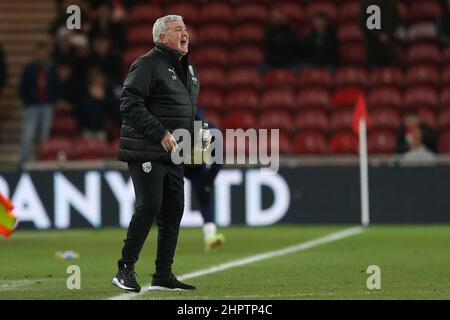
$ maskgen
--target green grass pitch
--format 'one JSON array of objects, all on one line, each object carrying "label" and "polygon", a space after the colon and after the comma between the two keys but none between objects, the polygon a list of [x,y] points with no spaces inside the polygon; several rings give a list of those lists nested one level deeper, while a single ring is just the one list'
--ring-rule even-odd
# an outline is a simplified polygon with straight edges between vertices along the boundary
[{"label": "green grass pitch", "polygon": [[[289,254],[187,280],[199,288],[194,292],[170,293],[146,292],[134,298],[139,299],[392,299],[450,299],[450,226],[372,226],[361,233],[350,237]],[[124,293],[111,285],[111,280],[116,271],[116,264],[125,234],[125,229],[103,229],[97,230],[41,231],[18,231],[9,239],[0,239],[0,299],[107,299]],[[304,226],[282,225],[261,228],[233,227],[221,229],[226,237],[226,245],[219,250],[208,253],[203,252],[202,231],[198,228],[181,230],[174,266],[174,274],[180,275],[207,268],[219,264],[282,248],[321,237],[347,228],[347,226]],[[152,230],[136,267],[139,283],[147,286],[154,268],[156,230]],[[81,271],[81,290],[69,290],[66,286],[67,266],[77,264]],[[371,275],[365,272],[370,264],[381,267],[381,289],[369,290],[366,286],[367,278]],[[55,251],[72,250],[80,253],[80,260],[60,260],[55,257]]]}]

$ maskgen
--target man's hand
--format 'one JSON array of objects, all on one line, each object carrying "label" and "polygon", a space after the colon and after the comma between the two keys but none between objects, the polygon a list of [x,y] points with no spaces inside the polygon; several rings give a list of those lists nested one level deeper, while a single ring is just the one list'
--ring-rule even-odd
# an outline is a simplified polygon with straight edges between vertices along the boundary
[{"label": "man's hand", "polygon": [[171,152],[177,147],[177,143],[175,139],[170,132],[167,132],[164,136],[162,140],[161,139],[161,144],[163,148],[166,152]]}]

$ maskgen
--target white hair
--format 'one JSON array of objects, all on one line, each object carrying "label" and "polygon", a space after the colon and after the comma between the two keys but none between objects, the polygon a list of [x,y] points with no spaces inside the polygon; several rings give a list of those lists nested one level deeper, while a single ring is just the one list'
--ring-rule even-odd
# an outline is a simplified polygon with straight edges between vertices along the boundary
[{"label": "white hair", "polygon": [[153,26],[152,34],[153,36],[153,41],[154,43],[158,43],[160,39],[160,35],[165,33],[167,29],[167,24],[174,21],[183,21],[183,20],[182,16],[176,15],[167,15],[158,19],[157,19]]}]

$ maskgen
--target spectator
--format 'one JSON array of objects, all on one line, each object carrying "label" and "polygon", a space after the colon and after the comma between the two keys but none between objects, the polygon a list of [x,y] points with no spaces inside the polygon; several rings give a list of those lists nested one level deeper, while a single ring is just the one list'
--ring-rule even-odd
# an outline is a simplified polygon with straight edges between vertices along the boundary
[{"label": "spectator", "polygon": [[108,79],[116,86],[121,86],[122,80],[122,73],[121,61],[118,55],[111,51],[110,46],[110,42],[108,38],[103,36],[98,37],[93,39],[91,58],[90,56],[91,66],[96,66],[101,69]]},{"label": "spectator", "polygon": [[297,48],[297,36],[293,29],[288,24],[286,15],[279,9],[273,9],[270,24],[266,27],[263,42],[265,57],[265,68],[276,68],[291,67],[295,65],[298,59]]},{"label": "spectator", "polygon": [[403,123],[399,129],[397,140],[397,152],[403,154],[405,160],[432,160],[434,157],[434,153],[436,150],[436,139],[432,130],[421,122],[419,114],[415,111],[411,111],[406,113],[403,119]]},{"label": "spectator", "polygon": [[91,40],[98,37],[103,36],[109,38],[111,45],[112,50],[119,55],[125,50],[126,39],[125,35],[126,31],[125,24],[120,20],[114,20],[113,15],[113,11],[114,7],[112,1],[102,1],[98,6],[96,12],[96,17],[95,21],[93,21],[89,36]]},{"label": "spectator", "polygon": [[7,73],[7,69],[4,52],[2,47],[0,43],[0,95],[1,95],[3,87],[5,86],[6,82]]},{"label": "spectator", "polygon": [[36,55],[34,60],[25,66],[20,83],[20,96],[23,102],[25,109],[23,127],[22,146],[19,163],[21,165],[27,160],[34,138],[38,136],[38,142],[41,143],[48,138],[53,116],[53,105],[56,100],[57,89],[58,83],[55,69],[49,58],[50,54],[49,45],[44,42],[39,42],[36,47]]},{"label": "spectator", "polygon": [[330,25],[329,20],[325,13],[319,12],[313,16],[312,23],[313,30],[302,40],[302,55],[304,56],[307,66],[322,67],[334,70],[336,65],[338,45],[336,35],[333,29]]},{"label": "spectator", "polygon": [[55,42],[53,52],[53,57],[55,64],[59,64],[61,60],[62,61],[70,63],[72,65],[75,63],[76,57],[75,49],[73,45],[71,40],[72,32],[65,27],[61,27],[56,33]]},{"label": "spectator", "polygon": [[447,0],[444,5],[444,9],[442,14],[441,15],[438,19],[437,26],[438,39],[440,43],[444,46],[446,46],[450,44],[450,0]]},{"label": "spectator", "polygon": [[75,52],[74,75],[74,77],[78,83],[85,83],[90,69],[90,46],[88,37],[82,33],[75,33],[71,35],[71,42],[74,48]]},{"label": "spectator", "polygon": [[75,80],[73,76],[73,70],[71,64],[68,62],[60,61],[60,63],[56,66],[58,78],[58,89],[57,100],[55,104],[55,108],[57,112],[69,114],[74,114],[76,105],[78,104],[79,97],[81,96],[80,92],[79,85]]},{"label": "spectator", "polygon": [[[362,3],[361,12],[361,25],[364,32],[366,53],[369,66],[373,68],[385,66],[392,66],[396,64],[397,60],[395,50],[396,41],[395,36],[396,31],[400,23],[400,15],[396,4],[394,0],[366,0]],[[367,28],[367,21],[368,15],[366,12],[367,7],[371,5],[376,5],[380,7],[381,17],[381,29],[374,29],[372,30]]]},{"label": "spectator", "polygon": [[79,126],[82,132],[82,136],[86,138],[96,138],[104,140],[106,139],[106,131],[107,121],[115,115],[115,101],[112,87],[108,84],[104,74],[99,68],[92,68],[89,72],[87,87],[85,89],[82,100],[80,104],[78,116]]}]

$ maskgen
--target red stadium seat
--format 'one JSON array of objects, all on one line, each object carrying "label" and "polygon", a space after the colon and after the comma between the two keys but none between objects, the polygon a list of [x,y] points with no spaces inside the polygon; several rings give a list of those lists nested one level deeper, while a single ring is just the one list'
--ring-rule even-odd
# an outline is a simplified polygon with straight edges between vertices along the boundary
[{"label": "red stadium seat", "polygon": [[269,111],[262,113],[258,120],[258,128],[263,129],[279,129],[284,132],[289,132],[293,129],[292,118],[289,113],[285,111],[269,110]]},{"label": "red stadium seat", "polygon": [[368,96],[367,102],[370,109],[387,108],[391,108],[396,109],[401,107],[402,101],[402,97],[401,93],[399,89],[386,87],[382,87],[380,88],[371,90]]},{"label": "red stadium seat", "polygon": [[367,142],[368,152],[372,154],[388,154],[395,153],[396,149],[397,137],[395,131],[389,130],[377,130],[369,133]]},{"label": "red stadium seat", "polygon": [[69,138],[61,137],[56,138],[52,138],[43,142],[39,148],[39,160],[52,160],[67,159],[68,155],[70,151],[73,147],[72,142]]},{"label": "red stadium seat", "polygon": [[260,102],[259,101],[259,97],[256,89],[242,88],[237,88],[230,91],[227,95],[226,99],[226,103],[227,109],[249,109],[258,110]]},{"label": "red stadium seat", "polygon": [[248,43],[261,44],[264,34],[264,26],[259,24],[253,23],[243,23],[236,26],[233,31],[233,39],[235,43],[240,44],[250,44]]},{"label": "red stadium seat", "polygon": [[300,88],[302,89],[310,87],[316,87],[330,89],[333,85],[333,78],[330,72],[325,69],[316,68],[314,69],[307,69],[302,72],[298,78],[298,83]]},{"label": "red stadium seat", "polygon": [[120,140],[121,139],[117,138],[115,139],[109,143],[107,143],[107,149],[106,149],[104,157],[107,158],[116,160],[119,152]]},{"label": "red stadium seat", "polygon": [[223,69],[218,67],[207,67],[209,68],[204,67],[199,69],[199,79],[201,83],[202,88],[209,87],[223,88],[225,85],[226,78],[225,73]]},{"label": "red stadium seat", "polygon": [[306,10],[307,16],[311,18],[315,13],[322,12],[326,14],[328,18],[332,20],[333,21],[336,19],[337,15],[337,9],[335,3],[332,1],[320,1],[315,0],[317,1],[312,1],[307,3]]},{"label": "red stadium seat", "polygon": [[300,91],[297,97],[297,103],[299,108],[304,110],[305,109],[317,109],[328,110],[330,107],[330,98],[327,90],[318,88],[311,88]]},{"label": "red stadium seat", "polygon": [[317,132],[304,132],[296,135],[294,139],[293,146],[293,152],[296,154],[323,154],[327,152],[327,144],[326,140],[325,135]]},{"label": "red stadium seat", "polygon": [[295,119],[294,126],[296,131],[311,131],[316,130],[323,133],[327,132],[329,128],[329,124],[327,115],[325,111],[319,110],[306,110],[300,112]]},{"label": "red stadium seat", "polygon": [[398,2],[398,1],[396,2],[400,17],[401,21],[405,21],[405,22],[409,21],[409,13],[408,6],[403,2]]},{"label": "red stadium seat", "polygon": [[261,99],[261,107],[265,109],[273,109],[277,110],[282,109],[286,110],[287,109],[292,109],[296,107],[296,103],[294,95],[292,90],[286,89],[268,89],[262,94]]},{"label": "red stadium seat", "polygon": [[201,7],[200,16],[200,20],[202,24],[210,22],[222,22],[228,24],[232,22],[233,18],[233,11],[230,3],[223,1],[218,1],[216,2],[208,2],[204,3]]},{"label": "red stadium seat", "polygon": [[369,119],[369,131],[380,129],[384,129],[397,130],[400,124],[400,118],[399,114],[396,110],[390,109],[377,109],[370,112]]},{"label": "red stadium seat", "polygon": [[242,45],[232,51],[231,56],[231,62],[234,67],[241,66],[256,66],[262,63],[264,58],[263,51],[259,46],[251,45]]},{"label": "red stadium seat", "polygon": [[191,26],[192,25],[196,25],[199,20],[199,10],[196,4],[192,2],[186,2],[178,2],[171,4],[167,5],[165,9],[165,14],[172,14],[181,15],[187,26],[189,30]]},{"label": "red stadium seat", "polygon": [[240,128],[244,130],[246,130],[252,128],[256,128],[256,121],[255,117],[252,112],[242,111],[235,111],[233,112],[227,113],[223,119],[222,124],[223,129],[236,129]]},{"label": "red stadium seat", "polygon": [[351,21],[358,21],[360,15],[361,5],[358,1],[347,1],[345,2],[339,6],[338,15],[338,19],[341,23]]},{"label": "red stadium seat", "polygon": [[429,86],[433,88],[440,86],[440,75],[438,69],[434,67],[428,66],[414,66],[406,70],[406,83],[408,86],[419,85]]},{"label": "red stadium seat", "polygon": [[70,159],[77,160],[92,160],[104,158],[108,153],[108,146],[106,142],[98,139],[79,139],[75,144],[75,146],[69,154]]},{"label": "red stadium seat", "polygon": [[266,88],[285,88],[283,87],[289,88],[294,87],[296,83],[296,77],[294,73],[288,69],[283,69],[279,68],[281,69],[273,69],[267,72],[264,77],[264,81]]},{"label": "red stadium seat", "polygon": [[397,59],[397,63],[402,67],[408,67],[407,60],[407,52],[403,44],[401,43],[397,43],[395,46],[395,54]]},{"label": "red stadium seat", "polygon": [[405,93],[404,100],[404,106],[407,108],[436,108],[438,104],[438,97],[436,91],[430,88],[426,87],[419,87],[415,86],[415,87],[407,89]]},{"label": "red stadium seat", "polygon": [[440,65],[442,58],[440,50],[437,44],[433,44],[427,43],[429,44],[418,44],[410,46],[407,52],[407,62],[409,65],[420,64],[418,63],[429,64]]},{"label": "red stadium seat", "polygon": [[421,122],[423,123],[430,128],[434,130],[436,129],[438,124],[437,121],[435,111],[429,108],[420,108],[416,109],[418,110],[420,117]]},{"label": "red stadium seat", "polygon": [[200,90],[200,91],[197,103],[201,108],[208,109],[212,109],[219,110],[224,109],[224,101],[221,89],[214,88],[208,89],[208,88]]},{"label": "red stadium seat", "polygon": [[446,108],[440,112],[438,123],[439,130],[443,130],[450,129],[450,108]]},{"label": "red stadium seat", "polygon": [[447,130],[440,133],[438,140],[438,152],[441,153],[450,153],[450,130]]},{"label": "red stadium seat", "polygon": [[254,68],[244,67],[242,68],[235,68],[230,70],[227,77],[227,83],[230,88],[234,88],[239,87],[260,89],[262,86],[262,78],[259,74]]},{"label": "red stadium seat", "polygon": [[263,22],[261,23],[267,22],[269,15],[268,8],[262,3],[252,3],[238,2],[235,9],[235,14],[234,18],[239,22],[246,22],[250,21],[259,22]]},{"label": "red stadium seat", "polygon": [[204,111],[205,115],[205,120],[213,126],[219,129],[223,128],[222,127],[222,121],[220,116],[215,112],[211,110],[206,110]]},{"label": "red stadium seat", "polygon": [[[261,154],[265,154],[269,155],[273,153],[271,152],[275,152],[275,146],[278,150],[278,153],[282,154],[286,154],[291,153],[291,149],[292,139],[288,133],[284,131],[279,131],[278,134],[278,139],[273,139],[273,142],[272,140],[274,132],[268,131],[267,134],[267,138],[269,142],[270,143],[259,145],[258,144],[258,149]],[[260,136],[261,138],[261,133]]]},{"label": "red stadium seat", "polygon": [[51,130],[51,134],[49,134],[53,137],[72,137],[75,135],[77,126],[74,118],[70,116],[58,116],[53,119]]},{"label": "red stadium seat", "polygon": [[359,42],[363,41],[363,35],[360,24],[357,22],[353,22],[355,23],[349,23],[340,25],[337,32],[337,37],[339,41],[343,46],[349,43],[350,42]]},{"label": "red stadium seat", "polygon": [[127,42],[128,40],[128,45],[132,45],[136,46],[140,45],[144,46],[147,45],[147,46],[153,41],[152,38],[152,26],[150,25],[139,25],[137,26],[133,26],[129,28],[128,33]]},{"label": "red stadium seat", "polygon": [[159,18],[163,15],[162,11],[159,5],[149,4],[136,4],[131,10],[130,16],[130,20],[131,24],[144,23],[148,24],[152,24]]},{"label": "red stadium seat", "polygon": [[450,108],[450,87],[445,88],[447,89],[442,90],[440,99],[440,103],[442,108]]},{"label": "red stadium seat", "polygon": [[213,23],[209,23],[211,24],[204,25],[200,28],[197,34],[198,42],[202,44],[229,44],[231,41],[231,31],[227,24]]},{"label": "red stadium seat", "polygon": [[132,47],[126,50],[122,57],[122,64],[125,70],[127,71],[133,62],[138,58],[148,52],[151,48],[149,45],[147,46],[142,46]]},{"label": "red stadium seat", "polygon": [[441,11],[441,8],[438,2],[433,0],[429,0],[425,1],[412,1],[412,2],[409,8],[409,18],[411,22],[424,21],[435,22]]},{"label": "red stadium seat", "polygon": [[448,46],[444,49],[443,54],[443,61],[444,65],[450,65],[450,46]]},{"label": "red stadium seat", "polygon": [[357,68],[345,67],[343,68],[339,68],[336,73],[335,80],[335,84],[337,88],[351,88],[366,89],[369,77],[368,72],[363,68]]},{"label": "red stadium seat", "polygon": [[332,99],[331,104],[333,108],[353,108],[359,96],[363,94],[363,91],[362,91],[358,89],[340,89],[335,91],[332,97]]},{"label": "red stadium seat", "polygon": [[352,130],[353,109],[338,109],[332,113],[330,120],[330,127],[333,132],[345,131],[349,131]]},{"label": "red stadium seat", "polygon": [[450,65],[449,65],[443,70],[442,77],[442,84],[445,86],[449,87],[450,85]]},{"label": "red stadium seat", "polygon": [[222,66],[224,67],[229,65],[229,59],[230,59],[228,50],[224,47],[216,45],[209,45],[201,48],[193,53],[192,57],[192,61],[194,61],[199,68],[207,66]]},{"label": "red stadium seat", "polygon": [[390,87],[394,86],[398,88],[403,87],[404,83],[404,76],[402,70],[399,68],[392,67],[394,68],[384,67],[386,68],[380,68],[376,69],[371,73],[370,78],[370,82],[372,87],[377,87],[386,86]]},{"label": "red stadium seat", "polygon": [[367,62],[366,51],[362,43],[351,43],[344,45],[340,46],[339,51],[339,60],[342,65],[347,65],[352,66],[357,65],[366,66]]},{"label": "red stadium seat", "polygon": [[338,154],[354,154],[358,152],[358,141],[356,135],[350,132],[343,132],[334,134],[331,138],[329,142],[329,149],[331,153]]},{"label": "red stadium seat", "polygon": [[305,18],[305,15],[300,4],[296,1],[295,0],[293,1],[278,1],[272,5],[271,11],[272,11],[277,8],[280,8],[285,14],[288,18],[289,22],[293,24],[298,24],[302,22]]}]

